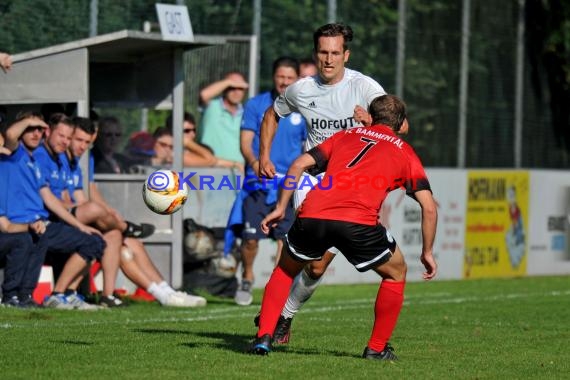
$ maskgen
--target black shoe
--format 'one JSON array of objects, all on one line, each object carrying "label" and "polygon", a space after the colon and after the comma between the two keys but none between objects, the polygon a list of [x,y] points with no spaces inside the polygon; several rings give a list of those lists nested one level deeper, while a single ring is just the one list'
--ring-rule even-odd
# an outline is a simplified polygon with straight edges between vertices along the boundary
[{"label": "black shoe", "polygon": [[[290,336],[290,332],[292,320],[292,318],[286,318],[280,315],[274,334],[273,343],[280,344],[287,344],[289,340]],[[254,317],[254,325],[259,328],[260,312]]]},{"label": "black shoe", "polygon": [[275,329],[273,338],[273,342],[277,344],[285,344],[289,343],[292,320],[294,318],[287,318],[280,316]]},{"label": "black shoe", "polygon": [[20,307],[20,305],[19,300],[17,296],[13,296],[7,298],[3,297],[1,302],[2,306],[9,307]]},{"label": "black shoe", "polygon": [[127,227],[123,232],[123,237],[140,238],[145,238],[151,236],[155,230],[155,226],[152,224],[142,223],[139,225],[133,223],[129,221],[126,221]]},{"label": "black shoe", "polygon": [[116,298],[113,294],[108,296],[102,296],[99,300],[99,305],[108,308],[125,307],[126,305],[125,303],[121,301],[117,296]]},{"label": "black shoe", "polygon": [[266,334],[261,337],[256,337],[249,348],[247,352],[251,354],[262,355],[268,355],[272,348],[272,337],[268,334]]},{"label": "black shoe", "polygon": [[18,307],[23,308],[40,308],[43,306],[39,304],[31,297],[33,296],[30,295],[19,296],[19,303]]},{"label": "black shoe", "polygon": [[387,343],[382,351],[379,352],[366,347],[363,353],[362,357],[366,359],[385,360],[390,361],[394,361],[398,360],[397,356],[394,354],[394,350],[390,343]]}]

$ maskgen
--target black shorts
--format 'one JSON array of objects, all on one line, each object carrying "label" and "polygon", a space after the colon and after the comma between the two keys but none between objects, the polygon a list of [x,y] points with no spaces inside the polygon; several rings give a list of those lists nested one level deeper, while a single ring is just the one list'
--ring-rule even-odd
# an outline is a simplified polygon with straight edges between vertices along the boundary
[{"label": "black shorts", "polygon": [[391,257],[396,247],[396,241],[384,227],[380,224],[373,226],[341,221],[326,220],[310,218],[296,218],[286,237],[286,241],[293,258],[299,261],[311,261],[321,259],[324,253],[332,246],[338,248],[346,258],[358,271],[363,272],[387,262]]},{"label": "black shorts", "polygon": [[244,228],[242,238],[246,240],[259,240],[268,238],[277,239],[283,239],[292,224],[294,217],[294,210],[290,203],[287,208],[285,217],[276,227],[271,229],[269,235],[265,235],[261,230],[260,225],[265,216],[271,212],[275,207],[275,203],[269,204],[266,203],[267,197],[267,193],[261,190],[257,190],[250,193],[243,201]]}]

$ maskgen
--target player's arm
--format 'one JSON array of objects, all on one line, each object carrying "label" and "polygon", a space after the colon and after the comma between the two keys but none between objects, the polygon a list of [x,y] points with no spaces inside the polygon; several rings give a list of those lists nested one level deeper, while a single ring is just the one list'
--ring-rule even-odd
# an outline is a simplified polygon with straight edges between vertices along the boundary
[{"label": "player's arm", "polygon": [[78,229],[83,232],[90,234],[96,234],[100,235],[99,231],[78,221],[64,206],[61,201],[51,191],[48,186],[45,186],[40,189],[40,195],[42,199],[48,210],[49,210],[63,221],[68,224]]},{"label": "player's arm", "polygon": [[430,190],[421,190],[414,193],[415,198],[420,205],[422,212],[422,219],[421,223],[422,233],[422,238],[423,242],[422,247],[421,261],[427,271],[423,273],[423,279],[428,280],[434,278],[437,272],[437,264],[433,255],[433,247],[435,238],[437,222],[437,206]]},{"label": "player's arm", "polygon": [[60,199],[65,208],[70,208],[74,206],[74,204],[68,191],[69,190],[63,190],[61,195],[61,199]]},{"label": "player's arm", "polygon": [[0,216],[0,232],[3,233],[12,233],[27,232],[28,230],[28,225],[24,224],[11,223],[9,219],[8,218],[4,216]]},{"label": "player's arm", "polygon": [[87,202],[88,200],[88,198],[83,189],[75,189],[73,192],[73,198],[75,201],[75,205],[79,206]]},{"label": "player's arm", "polygon": [[265,112],[260,131],[259,170],[255,173],[259,176],[265,176],[272,179],[276,173],[275,167],[270,158],[271,146],[278,126],[278,122],[280,118],[271,105]]},{"label": "player's arm", "polygon": [[271,228],[276,226],[278,222],[285,217],[286,209],[289,205],[290,200],[293,194],[300,177],[305,170],[315,165],[317,160],[309,153],[303,153],[293,162],[289,168],[282,187],[275,209],[264,218],[261,223],[261,228],[264,233],[268,234]]},{"label": "player's arm", "polygon": [[259,161],[255,155],[252,148],[253,141],[256,133],[252,130],[246,129],[241,129],[240,134],[240,149],[246,163],[248,165],[253,169],[255,173],[259,173]]}]

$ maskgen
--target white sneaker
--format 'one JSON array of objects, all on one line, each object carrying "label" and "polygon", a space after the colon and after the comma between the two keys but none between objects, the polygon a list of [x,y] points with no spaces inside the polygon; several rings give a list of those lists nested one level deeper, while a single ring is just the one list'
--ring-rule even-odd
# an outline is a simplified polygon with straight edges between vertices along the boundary
[{"label": "white sneaker", "polygon": [[207,305],[207,300],[203,297],[189,294],[185,292],[181,291],[177,291],[174,293],[186,299],[188,306],[193,307],[202,307]]},{"label": "white sneaker", "polygon": [[86,302],[85,303],[83,296],[79,294],[75,293],[76,294],[72,294],[65,296],[67,303],[77,310],[98,310],[102,308],[97,305],[90,304]]},{"label": "white sneaker", "polygon": [[194,307],[201,306],[195,301],[197,300],[191,300],[175,292],[168,295],[164,301],[160,303],[164,306],[179,307]]}]

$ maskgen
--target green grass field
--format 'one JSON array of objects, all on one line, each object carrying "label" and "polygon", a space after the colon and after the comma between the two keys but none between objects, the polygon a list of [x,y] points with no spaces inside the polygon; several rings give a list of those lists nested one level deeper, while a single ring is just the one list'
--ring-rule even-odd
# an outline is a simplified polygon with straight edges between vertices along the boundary
[{"label": "green grass field", "polygon": [[267,357],[245,355],[242,351],[256,332],[252,320],[259,308],[261,291],[256,291],[254,305],[247,307],[235,306],[231,300],[210,298],[207,308],[195,309],[162,308],[158,304],[136,303],[127,308],[92,312],[43,310],[29,311],[0,308],[0,378],[5,379],[280,379],[532,379],[570,379],[570,277],[539,277],[497,280],[445,281],[407,284],[405,305],[391,341],[401,361],[390,363],[363,360],[360,356],[369,336],[373,320],[373,304],[377,290],[377,285],[321,286],[293,323],[292,337],[288,346],[279,346]]}]

